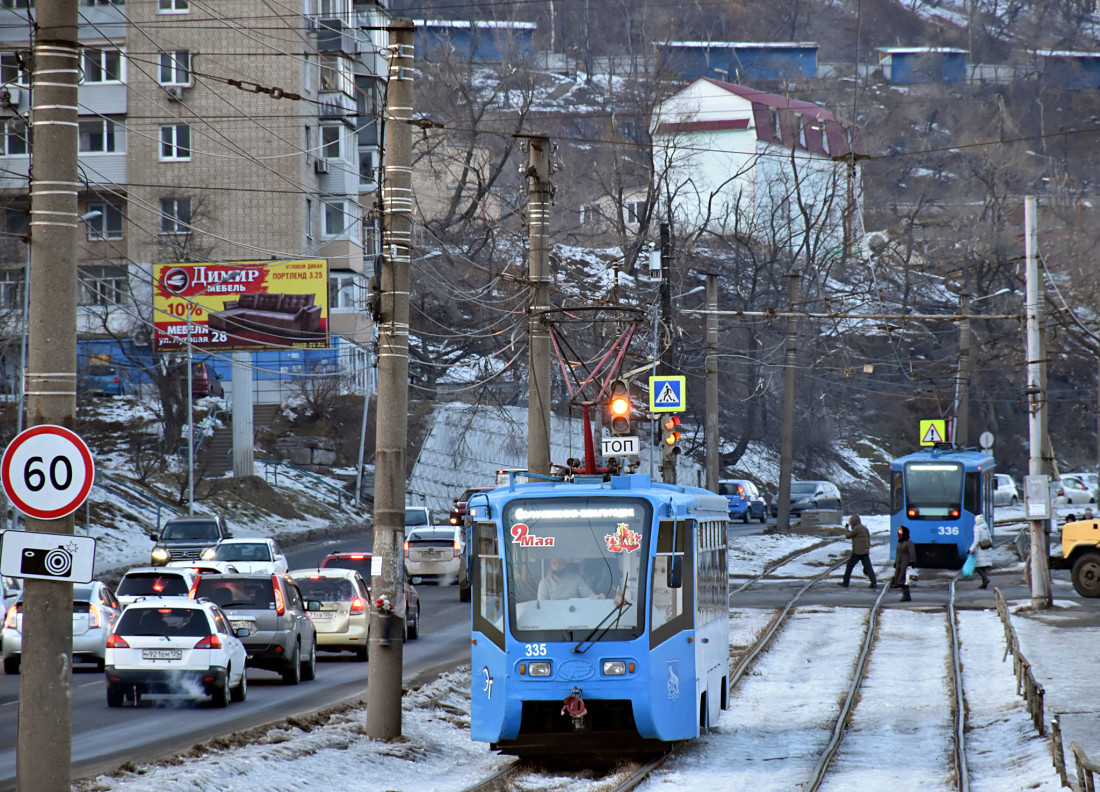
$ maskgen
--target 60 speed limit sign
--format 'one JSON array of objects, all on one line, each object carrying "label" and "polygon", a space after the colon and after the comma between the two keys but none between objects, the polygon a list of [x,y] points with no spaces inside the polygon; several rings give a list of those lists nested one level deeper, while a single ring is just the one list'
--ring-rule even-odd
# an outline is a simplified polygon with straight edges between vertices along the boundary
[{"label": "60 speed limit sign", "polygon": [[88,447],[79,436],[64,427],[53,425],[40,425],[26,430],[16,436],[4,453],[0,468],[5,492],[15,507],[28,516],[46,520],[60,518],[73,512],[84,502],[94,481],[94,463]]}]

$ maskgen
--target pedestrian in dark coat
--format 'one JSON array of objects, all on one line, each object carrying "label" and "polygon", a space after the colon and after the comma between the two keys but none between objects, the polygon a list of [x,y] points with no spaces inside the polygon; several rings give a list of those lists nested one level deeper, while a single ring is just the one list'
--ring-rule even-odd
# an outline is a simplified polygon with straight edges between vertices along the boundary
[{"label": "pedestrian in dark coat", "polygon": [[857,563],[861,563],[863,571],[869,580],[869,587],[873,589],[877,587],[877,582],[875,572],[869,557],[871,545],[869,530],[863,524],[858,514],[853,514],[849,519],[845,535],[852,539],[852,552],[846,564],[843,580],[839,585],[848,588],[852,572]]},{"label": "pedestrian in dark coat", "polygon": [[891,585],[902,590],[901,602],[911,601],[910,588],[907,582],[906,573],[910,566],[915,566],[915,545],[910,539],[909,529],[905,526],[899,526],[898,533],[898,540],[895,557],[895,570]]}]

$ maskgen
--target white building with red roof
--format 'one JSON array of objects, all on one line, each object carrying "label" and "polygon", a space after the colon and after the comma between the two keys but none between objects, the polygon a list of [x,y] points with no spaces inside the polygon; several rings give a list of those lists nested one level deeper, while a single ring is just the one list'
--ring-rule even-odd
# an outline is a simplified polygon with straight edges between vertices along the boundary
[{"label": "white building with red roof", "polygon": [[726,235],[735,233],[786,246],[801,257],[835,255],[862,236],[861,160],[867,157],[859,129],[815,104],[707,78],[699,78],[661,103],[655,109],[652,126],[655,170],[660,183],[661,202],[671,205],[680,239],[692,238],[706,232]]}]

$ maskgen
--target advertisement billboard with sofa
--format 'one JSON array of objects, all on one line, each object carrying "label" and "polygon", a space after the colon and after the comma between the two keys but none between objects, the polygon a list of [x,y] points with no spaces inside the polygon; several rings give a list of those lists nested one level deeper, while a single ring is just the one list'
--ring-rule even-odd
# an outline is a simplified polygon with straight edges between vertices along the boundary
[{"label": "advertisement billboard with sofa", "polygon": [[154,266],[154,353],[183,349],[188,341],[197,348],[209,350],[284,348],[325,348],[329,346],[328,323],[328,282],[327,259],[252,262],[159,264]]}]

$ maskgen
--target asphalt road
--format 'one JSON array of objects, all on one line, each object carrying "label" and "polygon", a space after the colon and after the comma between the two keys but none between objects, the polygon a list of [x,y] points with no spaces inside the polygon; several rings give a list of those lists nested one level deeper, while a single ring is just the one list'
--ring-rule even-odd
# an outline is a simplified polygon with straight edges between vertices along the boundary
[{"label": "asphalt road", "polygon": [[[107,708],[104,675],[90,666],[78,666],[73,676],[73,710],[72,779],[109,771],[126,761],[145,761],[177,753],[212,737],[309,712],[349,698],[365,697],[369,663],[352,662],[350,654],[318,653],[318,679],[286,687],[276,673],[259,670],[248,671],[248,700],[218,710],[205,703],[162,697],[144,697],[140,707]],[[419,585],[421,604],[420,638],[404,644],[404,683],[413,684],[440,671],[469,662],[469,603],[459,603],[458,586]],[[16,733],[20,676],[0,674],[0,792],[16,789]],[[369,550],[369,541],[352,539],[332,542],[287,553],[291,568],[314,566],[330,550]]]}]

